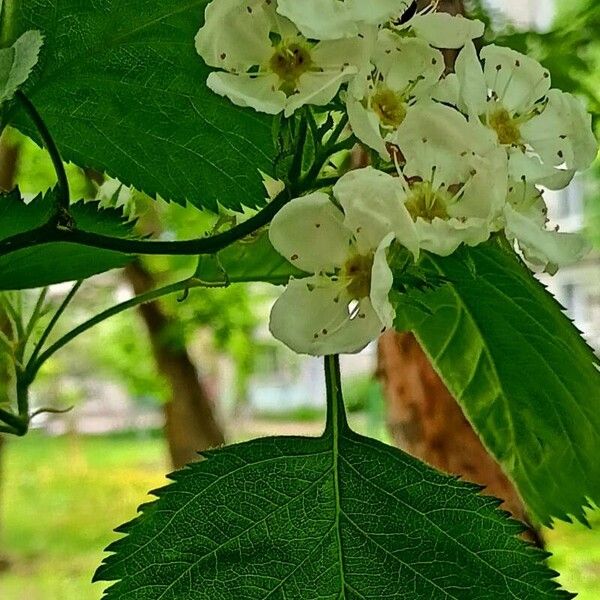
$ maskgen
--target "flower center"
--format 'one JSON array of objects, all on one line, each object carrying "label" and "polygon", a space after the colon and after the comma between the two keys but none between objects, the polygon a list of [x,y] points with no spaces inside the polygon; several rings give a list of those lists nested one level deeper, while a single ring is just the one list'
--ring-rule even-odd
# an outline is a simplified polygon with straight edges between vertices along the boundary
[{"label": "flower center", "polygon": [[386,87],[380,87],[371,98],[371,107],[378,117],[381,123],[385,127],[389,127],[396,128],[402,124],[407,113],[406,108],[401,95]]},{"label": "flower center", "polygon": [[415,221],[418,216],[428,222],[432,222],[436,217],[442,219],[448,219],[447,207],[453,196],[447,190],[433,190],[431,183],[427,182],[416,182],[411,184],[411,192],[405,204],[408,211]]},{"label": "flower center", "polygon": [[357,255],[351,257],[346,263],[343,268],[343,278],[347,281],[346,290],[353,299],[359,300],[370,296],[371,286],[372,271],[374,258],[373,254],[365,255]]},{"label": "flower center", "polygon": [[499,143],[509,145],[517,145],[521,143],[521,136],[518,123],[512,118],[506,109],[502,108],[498,108],[488,116],[488,125],[497,132]]},{"label": "flower center", "polygon": [[270,60],[269,65],[270,70],[278,76],[281,81],[280,89],[289,95],[295,92],[297,88],[299,77],[311,69],[313,62],[308,47],[296,41],[290,42],[284,42],[277,45],[274,53]]}]

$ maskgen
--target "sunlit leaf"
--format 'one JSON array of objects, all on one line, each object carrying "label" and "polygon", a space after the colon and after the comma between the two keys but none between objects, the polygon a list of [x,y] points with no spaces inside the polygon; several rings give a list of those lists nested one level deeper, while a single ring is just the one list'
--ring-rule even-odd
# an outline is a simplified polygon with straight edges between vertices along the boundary
[{"label": "sunlit leaf", "polygon": [[118,529],[127,536],[109,546],[110,555],[95,575],[97,580],[117,581],[106,593],[106,600],[338,600],[435,599],[480,600],[484,597],[532,599],[573,597],[558,589],[551,572],[543,563],[544,554],[516,537],[522,527],[497,510],[497,500],[479,495],[475,486],[441,474],[396,449],[355,434],[344,425],[329,427],[321,438],[274,438],[257,440],[204,454],[207,459],[170,476],[175,483],[155,493],[159,500],[143,506],[138,519]]},{"label": "sunlit leaf", "polygon": [[511,251],[493,242],[475,248],[462,250],[447,258],[427,256],[421,265],[432,274],[446,278],[449,283],[428,291],[398,296],[399,318],[398,329],[413,329],[433,364],[460,405],[487,447],[514,481],[531,512],[545,524],[555,517],[567,519],[570,514],[582,519],[589,499],[600,503],[600,462],[596,459],[600,442],[600,375],[597,358],[555,300]]}]

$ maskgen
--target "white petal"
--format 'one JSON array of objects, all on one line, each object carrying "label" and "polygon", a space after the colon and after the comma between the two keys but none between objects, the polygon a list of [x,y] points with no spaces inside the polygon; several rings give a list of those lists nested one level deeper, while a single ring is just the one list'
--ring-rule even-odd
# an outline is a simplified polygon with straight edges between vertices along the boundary
[{"label": "white petal", "polygon": [[382,159],[388,161],[390,160],[390,156],[380,130],[380,121],[378,116],[372,111],[367,109],[357,100],[350,94],[347,99],[347,112],[350,126],[355,136],[363,143],[378,152]]},{"label": "white petal", "polygon": [[305,37],[320,40],[331,40],[355,36],[358,32],[358,23],[352,19],[345,2],[337,0],[278,0],[277,11],[295,23]]},{"label": "white petal", "polygon": [[411,95],[417,97],[426,93],[438,82],[445,69],[444,58],[441,52],[433,48],[423,40],[412,38],[404,38],[389,30],[382,30],[379,36],[373,62],[383,77],[385,86],[397,92],[402,92],[411,84],[416,84]]},{"label": "white petal", "polygon": [[269,235],[272,244],[279,253],[300,269],[310,273],[331,272],[335,269],[343,266],[349,253],[351,234],[343,223],[343,215],[339,209],[334,206],[327,194],[316,192],[290,201],[274,218],[270,226]]},{"label": "white petal", "polygon": [[483,35],[485,27],[481,21],[468,19],[460,15],[452,16],[446,13],[437,13],[435,12],[424,15],[416,15],[409,23],[417,37],[424,39],[431,45],[437,48],[455,49],[460,48],[468,41],[481,37]]},{"label": "white petal", "polygon": [[380,25],[392,18],[397,17],[402,15],[410,5],[410,0],[345,0],[351,15],[355,20],[374,25]]},{"label": "white petal", "polygon": [[480,56],[485,62],[484,72],[487,86],[498,96],[503,107],[511,113],[518,112],[528,112],[535,103],[546,95],[550,87],[551,82],[549,72],[535,60],[509,48],[492,45],[487,45],[481,51]]},{"label": "white petal", "polygon": [[508,185],[508,162],[506,154],[503,148],[498,147],[484,157],[478,156],[472,156],[469,162],[472,169],[471,174],[466,183],[460,200],[448,208],[448,213],[451,217],[464,218],[477,218],[492,221],[500,216],[506,200]]},{"label": "white petal", "polygon": [[370,29],[362,38],[354,38],[320,42],[311,50],[311,57],[317,67],[329,70],[341,70],[345,67],[352,65],[358,69],[369,62],[372,45],[375,39]]},{"label": "white petal", "polygon": [[292,280],[282,295],[276,302],[271,312],[270,329],[273,335],[293,350],[300,353],[320,356],[339,353],[352,353],[359,352],[378,336],[383,329],[383,325],[367,299],[359,303],[359,309],[352,319],[349,313],[349,305],[350,299],[339,286],[323,278],[315,278],[305,280]]},{"label": "white petal", "polygon": [[319,40],[331,40],[356,36],[363,25],[380,25],[392,17],[402,13],[408,4],[408,0],[345,0],[278,0],[278,12],[293,21],[306,37]]},{"label": "white petal", "polygon": [[334,98],[342,84],[350,79],[357,71],[355,67],[350,66],[337,71],[332,70],[323,72],[307,72],[300,77],[298,84],[298,92],[288,98],[285,109],[285,116],[288,117],[294,113],[300,107],[308,104],[320,106],[327,104]]},{"label": "white petal", "polygon": [[431,91],[431,97],[435,100],[458,107],[460,95],[460,86],[458,78],[455,73],[450,73],[440,80]]},{"label": "white petal", "polygon": [[460,86],[460,96],[461,104],[460,108],[464,108],[471,118],[475,118],[485,113],[487,105],[487,87],[482,68],[473,43],[468,41],[456,60],[455,70]]},{"label": "white petal", "polygon": [[447,256],[453,253],[463,243],[471,246],[475,246],[486,241],[490,237],[491,231],[490,223],[482,219],[468,219],[464,221],[456,219],[443,220],[436,217],[432,222],[427,222],[418,217],[416,225],[420,238],[421,248],[441,256]]},{"label": "white petal", "polygon": [[575,263],[586,255],[590,251],[590,246],[583,237],[578,234],[549,231],[539,226],[538,222],[516,211],[511,205],[507,204],[505,211],[507,237],[517,240],[525,258],[534,266],[541,266],[551,273],[556,272],[560,267]]},{"label": "white petal", "polygon": [[389,300],[389,294],[393,285],[393,274],[388,264],[387,255],[388,250],[395,237],[393,233],[385,237],[375,252],[372,270],[370,300],[373,308],[385,328],[388,329],[392,328],[395,316],[395,311]]},{"label": "white petal", "polygon": [[526,123],[520,128],[523,137],[539,155],[544,163],[556,166],[564,164],[569,168],[581,170],[587,168],[595,160],[598,150],[598,144],[593,133],[591,116],[581,101],[572,95],[552,88],[548,93],[548,102],[543,112]]},{"label": "white petal", "polygon": [[426,181],[434,181],[437,187],[443,183],[448,185],[465,181],[473,168],[471,158],[475,154],[483,156],[497,148],[494,134],[478,122],[468,122],[464,116],[453,108],[440,104],[422,102],[409,109],[405,118],[395,135],[389,138],[398,145],[406,160],[405,173],[410,177],[419,177]]},{"label": "white petal", "polygon": [[271,114],[278,114],[283,110],[286,102],[286,94],[278,89],[279,81],[277,75],[264,73],[252,77],[247,74],[238,75],[224,72],[212,72],[207,79],[207,86],[214,92],[220,95],[228,97],[234,104],[244,107],[250,107],[260,112]]},{"label": "white petal", "polygon": [[209,66],[222,68],[229,71],[244,72],[254,65],[263,65],[273,53],[272,44],[269,38],[271,29],[273,9],[261,0],[217,0],[209,3],[206,9],[205,25],[196,34],[196,50]]},{"label": "white petal", "polygon": [[522,182],[511,182],[507,198],[507,202],[513,209],[526,218],[533,224],[535,224],[540,228],[544,228],[547,222],[547,207],[543,197],[543,193],[533,184]]},{"label": "white petal", "polygon": [[560,190],[566,188],[574,177],[576,171],[572,169],[561,169],[548,165],[542,164],[538,157],[524,153],[518,148],[509,150],[509,174],[510,178],[516,181],[525,181],[534,184],[541,185],[552,190]]},{"label": "white petal", "polygon": [[404,204],[405,196],[398,179],[371,167],[355,170],[344,175],[336,184],[333,191],[335,197],[340,203],[345,213],[345,225],[356,236],[359,252],[365,253],[375,250],[392,231],[399,242],[417,256],[419,251],[418,238],[413,221]]}]

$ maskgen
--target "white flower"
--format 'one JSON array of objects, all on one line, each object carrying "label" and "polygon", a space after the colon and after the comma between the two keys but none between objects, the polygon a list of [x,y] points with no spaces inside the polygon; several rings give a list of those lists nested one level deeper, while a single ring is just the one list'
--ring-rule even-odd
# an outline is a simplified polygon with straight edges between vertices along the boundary
[{"label": "white flower", "polygon": [[[484,25],[481,21],[467,19],[462,16],[452,16],[445,13],[435,13],[436,3],[418,13],[410,14],[414,5],[413,0],[279,0],[278,12],[293,21],[304,35],[316,39],[325,40],[356,36],[360,28],[366,24],[380,26],[389,23],[400,30],[410,30],[411,34],[426,41],[433,46],[439,48],[461,48],[465,42],[483,36]],[[402,16],[409,16],[404,22]]]},{"label": "white flower", "polygon": [[437,48],[448,49],[455,49],[462,48],[466,43],[482,36],[485,29],[484,23],[476,19],[468,19],[459,14],[455,16],[445,13],[439,13],[427,8],[404,23],[397,26],[398,30],[410,30],[416,37],[424,40],[431,45]]},{"label": "white flower", "polygon": [[582,236],[576,233],[566,233],[547,229],[547,208],[542,196],[542,192],[533,185],[522,182],[516,182],[510,184],[508,199],[504,210],[505,232],[507,237],[521,252],[523,257],[532,268],[554,274],[560,267],[575,263],[586,255],[590,250],[590,246]]},{"label": "white flower", "polygon": [[390,19],[403,13],[411,5],[411,0],[278,0],[278,12],[295,23],[301,32],[307,37],[320,40],[330,40],[357,36],[364,25],[381,25]]},{"label": "white flower", "polygon": [[358,99],[350,93],[347,99],[347,110],[350,124],[355,135],[364,143],[378,152],[385,161],[390,159],[386,144],[386,137],[397,129],[405,118],[408,107],[423,97],[428,98],[428,94],[438,82],[445,68],[443,55],[424,41],[413,38],[403,38],[388,30],[384,30],[379,33],[376,50],[372,60],[374,67],[368,79],[365,91]]},{"label": "white flower", "polygon": [[334,189],[334,194],[344,212],[335,206],[328,195],[318,192],[293,200],[278,213],[271,224],[269,234],[273,246],[296,267],[314,275],[304,279],[293,279],[275,304],[271,313],[270,328],[273,335],[297,352],[315,355],[358,352],[392,325],[395,314],[388,297],[394,279],[387,262],[387,250],[398,232],[403,244],[416,251],[416,238],[411,219],[399,201],[387,175],[371,169],[364,169],[362,175],[354,171],[342,177]]},{"label": "white flower", "polygon": [[274,114],[284,111],[287,117],[304,104],[325,105],[333,99],[343,84],[349,81],[368,64],[372,36],[367,32],[351,39],[314,43],[305,38],[290,21],[276,13],[276,2],[272,0],[215,0],[207,6],[205,23],[196,36],[196,49],[209,66],[223,69],[208,76],[207,85],[214,92],[227,97],[236,105],[253,107],[257,111]]},{"label": "white flower", "polygon": [[460,244],[475,245],[484,242],[497,227],[496,223],[505,203],[507,191],[507,162],[505,153],[497,144],[492,133],[477,124],[467,122],[464,116],[452,108],[431,102],[418,104],[410,109],[393,138],[406,162],[396,182],[404,188],[404,203],[415,222],[421,248],[440,255],[450,255]]},{"label": "white flower", "polygon": [[458,57],[455,68],[456,74],[447,77],[437,98],[452,102],[472,120],[480,121],[495,133],[499,143],[505,147],[509,156],[509,172],[512,178],[541,184],[554,189],[565,187],[572,178],[576,170],[587,168],[596,157],[597,145],[591,126],[591,119],[582,103],[572,95],[551,88],[550,73],[533,59],[510,49],[493,45],[485,47],[481,52],[484,68],[480,64],[473,43],[467,43]]}]

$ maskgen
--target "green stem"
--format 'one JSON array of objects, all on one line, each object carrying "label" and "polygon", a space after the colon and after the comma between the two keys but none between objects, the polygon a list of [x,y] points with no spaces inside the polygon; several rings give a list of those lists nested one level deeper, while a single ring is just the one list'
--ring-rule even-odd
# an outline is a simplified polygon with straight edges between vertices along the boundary
[{"label": "green stem", "polygon": [[250,235],[271,221],[275,215],[292,197],[289,192],[283,192],[253,217],[224,232],[211,236],[194,240],[182,241],[150,241],[116,238],[75,229],[59,229],[47,224],[23,234],[19,234],[0,242],[0,256],[10,254],[19,250],[38,245],[55,242],[61,242],[72,243],[129,254],[144,255],[174,255],[179,256],[188,255],[213,254],[221,250],[237,241]]},{"label": "green stem", "polygon": [[71,289],[54,314],[38,341],[29,359],[29,364],[34,363],[42,350],[48,338],[62,315],[81,286],[84,281],[77,281]]},{"label": "green stem", "polygon": [[22,340],[24,333],[24,329],[20,314],[15,308],[12,303],[9,296],[7,294],[3,294],[1,303],[5,312],[5,314],[10,324],[13,334],[13,338],[18,341]]},{"label": "green stem", "polygon": [[22,421],[28,424],[29,418],[29,384],[24,377],[25,373],[19,368],[17,368],[16,383],[17,406],[19,415]]},{"label": "green stem", "polygon": [[298,136],[297,137],[297,143],[293,160],[289,173],[289,180],[293,182],[299,181],[301,179],[305,148],[307,139],[308,127],[307,117],[305,117],[300,120]]},{"label": "green stem", "polygon": [[152,301],[160,298],[164,296],[188,290],[194,287],[201,287],[201,284],[192,278],[168,286],[151,291],[133,298],[110,308],[102,312],[75,328],[58,340],[44,352],[35,360],[30,360],[27,366],[24,379],[27,384],[31,383],[45,362],[66,345],[80,335],[86,332],[98,324],[129,309]]},{"label": "green stem", "polygon": [[[56,214],[60,224],[68,224],[68,213],[70,205],[70,193],[68,180],[62,159],[58,148],[50,132],[42,118],[33,104],[22,91],[16,91],[15,96],[37,129],[50,156],[58,179],[58,185],[59,191],[57,199]],[[66,219],[66,223],[61,222]]]},{"label": "green stem", "polygon": [[325,435],[330,434],[337,435],[339,432],[348,428],[348,424],[343,399],[340,368],[338,355],[325,356],[324,363],[326,380],[327,402],[327,419]]},{"label": "green stem", "polygon": [[49,287],[44,287],[40,293],[36,302],[36,304],[29,320],[26,327],[24,337],[23,344],[26,344],[32,334],[36,324],[40,317],[43,310]]},{"label": "green stem", "polygon": [[15,6],[16,2],[13,0],[4,0],[4,2],[0,2],[0,47],[4,47],[12,41],[13,36]]},{"label": "green stem", "polygon": [[10,427],[10,431],[6,431],[6,429],[0,429],[2,431],[5,433],[10,433],[21,436],[27,432],[28,426],[20,417],[2,409],[0,409],[0,420]]}]

